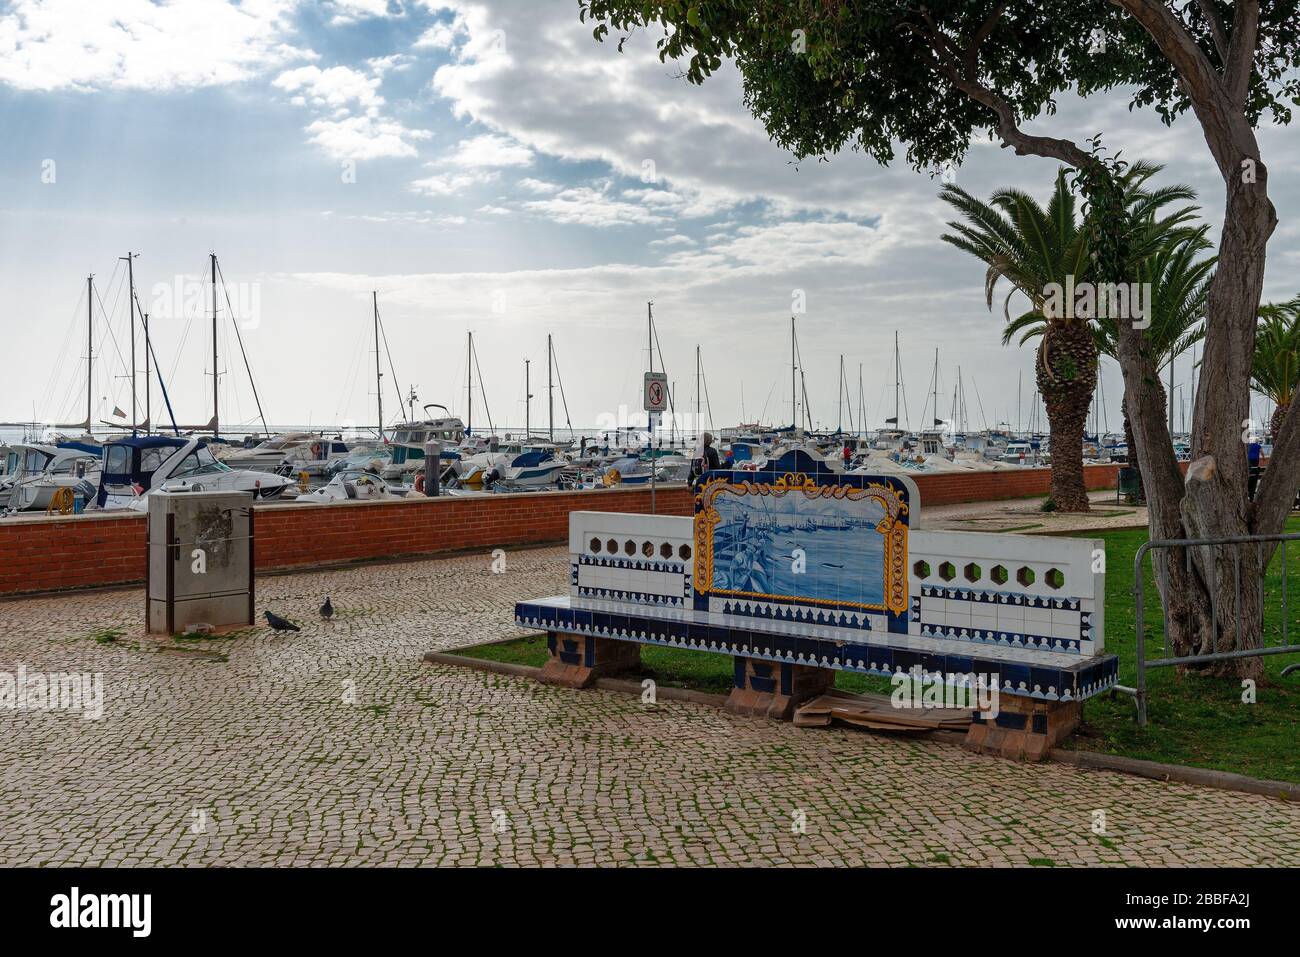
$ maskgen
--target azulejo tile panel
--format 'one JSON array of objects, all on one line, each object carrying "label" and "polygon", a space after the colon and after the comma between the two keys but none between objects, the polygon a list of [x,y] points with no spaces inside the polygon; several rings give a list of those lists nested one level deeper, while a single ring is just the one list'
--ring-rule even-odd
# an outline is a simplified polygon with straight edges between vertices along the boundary
[{"label": "azulejo tile panel", "polygon": [[913,506],[920,501],[915,485],[905,477],[834,473],[825,463],[797,450],[760,470],[713,472],[696,495],[694,579],[697,609],[712,595],[833,611],[879,612],[892,616],[904,632],[908,597],[907,555],[909,527]]}]

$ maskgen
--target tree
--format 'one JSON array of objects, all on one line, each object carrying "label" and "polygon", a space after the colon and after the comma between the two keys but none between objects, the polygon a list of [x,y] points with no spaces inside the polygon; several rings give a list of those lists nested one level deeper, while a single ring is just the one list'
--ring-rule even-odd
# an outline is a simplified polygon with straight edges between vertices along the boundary
[{"label": "tree", "polygon": [[[944,187],[940,196],[963,214],[967,223],[949,222],[955,233],[942,236],[945,241],[976,256],[988,265],[985,284],[986,298],[990,309],[998,280],[1005,278],[1013,286],[1004,304],[1004,345],[1020,333],[1020,343],[1040,337],[1036,369],[1039,391],[1044,398],[1051,430],[1053,502],[1060,511],[1088,511],[1088,497],[1083,475],[1082,437],[1096,382],[1098,347],[1093,334],[1093,324],[1109,321],[1110,309],[1060,311],[1048,308],[1047,292],[1092,281],[1087,235],[1076,220],[1076,197],[1063,168],[1058,173],[1047,209],[1021,190],[1001,189],[986,204],[952,184]],[[1189,206],[1157,220],[1156,212],[1170,203],[1195,198],[1190,187],[1178,186],[1149,191],[1144,186],[1161,168],[1140,162],[1127,169],[1121,179],[1130,222],[1143,224],[1131,251],[1135,269],[1190,218],[1194,210]],[[1014,319],[1008,314],[1011,299],[1018,291],[1029,300],[1029,309]]]},{"label": "tree", "polygon": [[1270,432],[1276,437],[1300,385],[1300,296],[1288,302],[1261,306],[1251,378],[1252,387],[1275,403],[1276,407],[1270,421]]},{"label": "tree", "polygon": [[[1191,463],[1185,483],[1174,454],[1149,345],[1142,329],[1121,323],[1117,345],[1147,496],[1150,529],[1154,538],[1199,538],[1278,533],[1289,511],[1300,466],[1300,416],[1293,405],[1280,427],[1271,463],[1250,500],[1241,425],[1248,412],[1250,378],[1267,243],[1277,221],[1254,128],[1263,116],[1286,125],[1300,90],[1300,17],[1295,0],[1072,0],[854,0],[579,0],[582,17],[594,21],[594,37],[661,24],[660,58],[686,60],[685,78],[699,84],[731,57],[743,75],[745,103],[776,141],[802,159],[854,147],[887,164],[899,142],[916,170],[960,162],[976,135],[995,137],[1016,154],[1055,158],[1071,167],[1089,205],[1097,275],[1105,281],[1123,281],[1126,234],[1117,165],[1107,159],[1094,136],[1090,150],[1069,139],[1028,132],[1022,124],[1056,110],[1056,95],[1070,88],[1085,97],[1120,87],[1129,92],[1132,108],[1153,108],[1166,123],[1190,112],[1199,125],[1227,193],[1217,270],[1208,294],[1205,349],[1195,406]],[[1259,646],[1263,636],[1258,581],[1273,549],[1240,549],[1241,589],[1234,588],[1234,549],[1155,550],[1156,579],[1168,614],[1170,644],[1177,655]],[[1259,657],[1222,665],[1245,677],[1262,673]]]},{"label": "tree", "polygon": [[[1179,231],[1166,237],[1160,246],[1135,267],[1138,282],[1149,283],[1153,293],[1150,305],[1150,326],[1145,332],[1156,375],[1152,388],[1159,396],[1166,396],[1158,376],[1172,361],[1203,339],[1206,303],[1216,261],[1216,257],[1196,258],[1212,247],[1205,237],[1210,227],[1203,225],[1195,229]],[[1119,360],[1119,324],[1112,318],[1098,320],[1096,327],[1099,351],[1114,359]],[[1126,400],[1122,408],[1130,463],[1138,460],[1136,440]]]}]

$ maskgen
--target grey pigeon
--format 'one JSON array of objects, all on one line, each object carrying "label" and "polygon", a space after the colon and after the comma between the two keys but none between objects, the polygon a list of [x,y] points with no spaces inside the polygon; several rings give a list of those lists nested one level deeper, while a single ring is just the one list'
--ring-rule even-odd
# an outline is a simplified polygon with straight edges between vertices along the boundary
[{"label": "grey pigeon", "polygon": [[278,616],[268,610],[264,612],[264,617],[271,628],[276,631],[292,631],[296,632],[300,630],[298,626],[289,621]]},{"label": "grey pigeon", "polygon": [[319,611],[321,616],[327,620],[332,619],[334,613],[334,609],[328,595],[326,597],[324,602],[320,607]]}]

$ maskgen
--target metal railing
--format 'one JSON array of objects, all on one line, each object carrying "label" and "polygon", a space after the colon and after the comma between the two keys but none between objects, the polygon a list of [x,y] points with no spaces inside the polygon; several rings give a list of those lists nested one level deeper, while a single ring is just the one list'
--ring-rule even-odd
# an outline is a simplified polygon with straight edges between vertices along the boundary
[{"label": "metal railing", "polygon": [[[1137,675],[1136,688],[1115,685],[1116,690],[1135,697],[1139,727],[1147,725],[1147,673],[1148,669],[1300,652],[1300,645],[1288,645],[1289,604],[1288,597],[1287,542],[1300,541],[1300,533],[1240,536],[1206,539],[1177,539],[1148,541],[1140,546],[1135,556],[1134,590]],[[1191,548],[1216,548],[1215,560],[1206,564],[1211,572],[1209,585],[1213,633],[1217,635],[1218,615],[1214,569],[1218,559],[1217,548],[1233,545],[1234,607],[1239,607],[1242,595],[1240,546],[1255,544],[1259,563],[1260,611],[1264,614],[1265,583],[1269,569],[1262,560],[1264,543],[1281,543],[1282,613],[1282,645],[1147,660],[1144,612],[1144,557],[1155,549],[1183,548],[1186,568],[1191,569]],[[1164,617],[1163,653],[1167,654],[1169,627],[1168,604],[1161,600]],[[1243,623],[1239,614],[1236,619],[1237,640],[1240,645]],[[1292,665],[1283,670],[1284,675],[1300,665]]]}]

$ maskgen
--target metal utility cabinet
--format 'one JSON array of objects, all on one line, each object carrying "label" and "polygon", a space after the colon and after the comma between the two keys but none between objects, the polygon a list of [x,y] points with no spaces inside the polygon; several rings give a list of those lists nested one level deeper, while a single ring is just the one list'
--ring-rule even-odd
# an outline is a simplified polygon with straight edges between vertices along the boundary
[{"label": "metal utility cabinet", "polygon": [[247,492],[156,490],[148,496],[147,564],[146,568],[147,630],[151,633],[176,634],[197,623],[208,624],[215,628],[253,624],[254,614],[253,556],[254,552],[252,495]]}]

